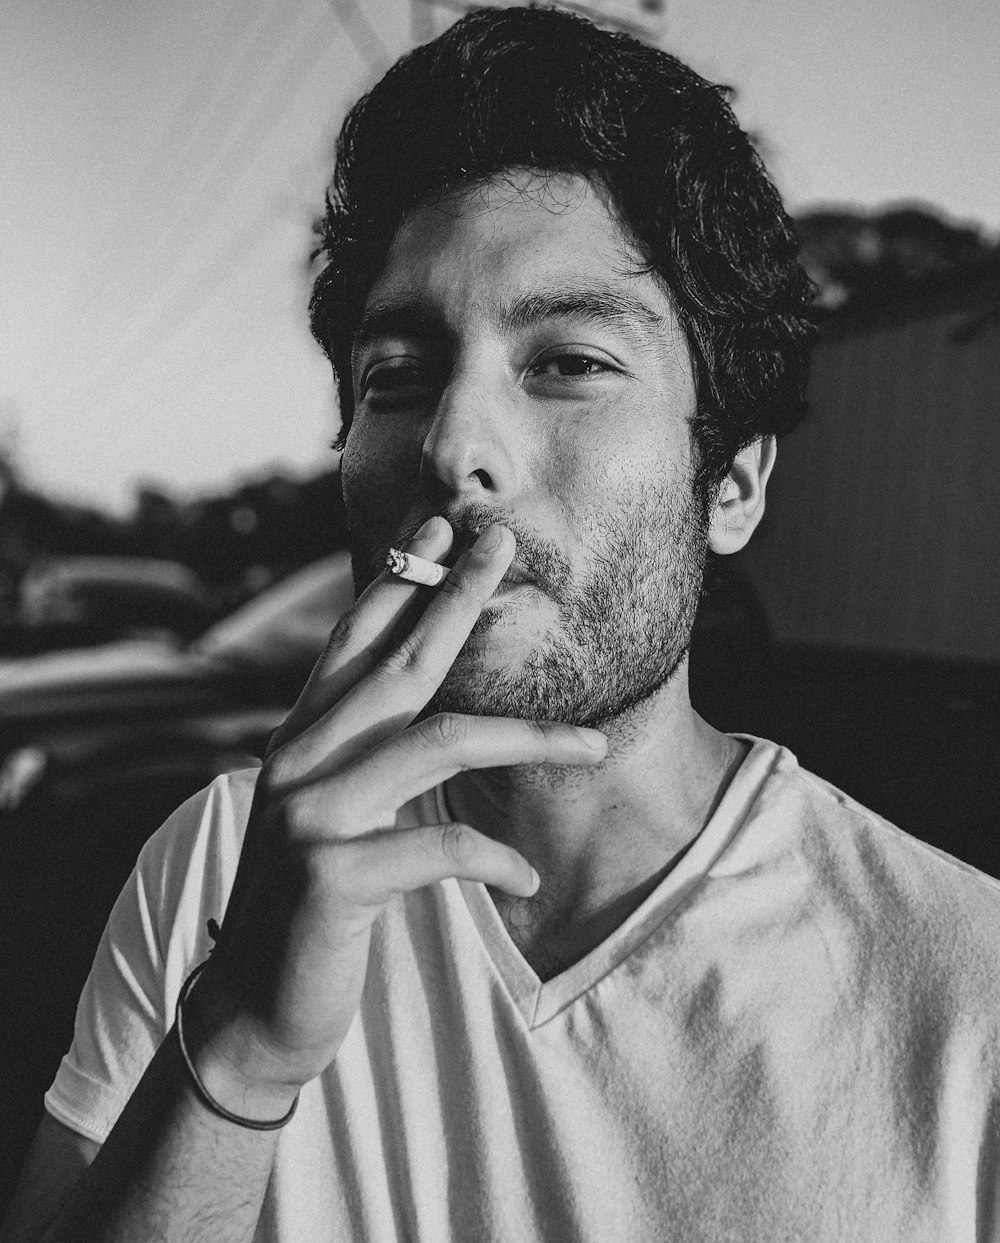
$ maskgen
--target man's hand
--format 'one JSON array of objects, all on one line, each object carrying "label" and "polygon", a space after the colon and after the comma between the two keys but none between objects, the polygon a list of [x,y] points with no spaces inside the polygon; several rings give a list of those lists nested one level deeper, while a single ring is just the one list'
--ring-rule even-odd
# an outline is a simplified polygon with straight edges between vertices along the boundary
[{"label": "man's hand", "polygon": [[[398,831],[395,816],[401,805],[463,769],[518,764],[596,762],[606,753],[603,734],[563,724],[444,714],[413,723],[441,683],[514,555],[514,539],[504,527],[492,526],[465,552],[427,604],[428,591],[383,573],[337,626],[299,701],[273,741],[260,776],[241,859],[218,945],[189,999],[185,1022],[195,1060],[208,1089],[233,1111],[258,1118],[281,1116],[302,1085],[322,1072],[336,1055],[360,1003],[373,921],[393,896],[452,876],[483,882],[522,897],[534,893],[539,878],[521,854],[460,823]],[[453,535],[445,519],[434,518],[418,531],[409,549],[437,561],[448,554]]]}]

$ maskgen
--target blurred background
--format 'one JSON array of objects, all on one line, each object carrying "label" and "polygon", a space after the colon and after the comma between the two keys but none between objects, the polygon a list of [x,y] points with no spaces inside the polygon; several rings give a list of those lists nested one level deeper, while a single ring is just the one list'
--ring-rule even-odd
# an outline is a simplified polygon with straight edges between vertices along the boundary
[{"label": "blurred background", "polygon": [[[0,1202],[41,1112],[41,1097],[71,1036],[73,1008],[107,913],[144,840],[171,809],[221,771],[253,761],[290,704],[351,591],[335,454],[327,447],[339,427],[330,370],[306,331],[312,221],[320,207],[343,111],[403,51],[454,21],[462,0],[175,0],[169,5],[11,0],[0,15],[0,718],[0,964],[5,1002],[0,1034]],[[764,525],[745,554],[714,568],[692,643],[692,696],[716,726],[770,736],[794,749],[803,764],[932,845],[1000,876],[996,810],[1000,761],[1000,575],[995,516],[1000,506],[1000,100],[995,84],[1000,8],[979,2],[760,0],[742,11],[720,0],[596,0],[571,6],[677,53],[710,79],[727,82],[796,219],[823,311],[806,424],[781,445]]]}]

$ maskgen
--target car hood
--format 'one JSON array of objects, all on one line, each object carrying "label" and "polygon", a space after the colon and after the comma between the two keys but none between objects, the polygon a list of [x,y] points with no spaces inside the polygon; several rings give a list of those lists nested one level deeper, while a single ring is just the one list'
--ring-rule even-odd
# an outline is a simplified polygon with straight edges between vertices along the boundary
[{"label": "car hood", "polygon": [[58,721],[82,727],[88,716],[105,719],[117,715],[151,724],[157,714],[218,708],[290,705],[327,640],[332,626],[354,599],[348,554],[341,551],[290,576],[216,625],[186,648],[162,639],[133,639],[99,646],[0,661],[0,733],[21,739],[37,725],[51,726]]},{"label": "car hood", "polygon": [[32,656],[0,660],[0,682],[5,696],[48,687],[87,684],[108,679],[126,678],[139,673],[163,673],[166,677],[185,664],[185,654],[176,647],[159,640],[131,640],[93,647],[55,651]]},{"label": "car hood", "polygon": [[183,651],[161,641],[126,641],[98,647],[55,652],[0,662],[0,721],[61,712],[85,711],[113,705],[141,690],[212,682],[232,671],[226,662],[202,654]]}]

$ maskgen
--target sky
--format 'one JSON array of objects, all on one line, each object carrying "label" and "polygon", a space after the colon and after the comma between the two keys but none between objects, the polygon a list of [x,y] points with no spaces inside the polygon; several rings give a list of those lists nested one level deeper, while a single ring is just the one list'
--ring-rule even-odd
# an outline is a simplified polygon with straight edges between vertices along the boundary
[{"label": "sky", "polygon": [[[51,495],[126,513],[140,484],[192,497],[277,468],[301,475],[329,465],[337,421],[331,371],[305,326],[311,222],[321,205],[336,131],[348,105],[418,34],[442,28],[452,15],[407,0],[3,0],[0,17],[0,449],[12,454],[26,483]],[[915,200],[1000,235],[1000,97],[995,51],[1000,44],[1000,6],[993,0],[840,0],[836,7],[807,0],[668,0],[661,45],[737,91],[736,113],[760,139],[768,164],[792,211],[837,203],[869,208]]]}]

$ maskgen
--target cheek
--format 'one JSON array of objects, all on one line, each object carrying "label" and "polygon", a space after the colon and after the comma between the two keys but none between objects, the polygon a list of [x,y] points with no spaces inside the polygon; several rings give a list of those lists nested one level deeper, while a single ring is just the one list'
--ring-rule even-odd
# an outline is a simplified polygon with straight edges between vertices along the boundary
[{"label": "cheek", "polygon": [[527,475],[542,494],[556,499],[561,508],[572,508],[576,499],[601,490],[602,461],[605,455],[599,420],[587,419],[585,427],[583,419],[549,416],[534,424],[520,442],[527,461]]},{"label": "cheek", "polygon": [[356,421],[349,432],[341,463],[341,473],[345,502],[352,529],[357,531],[368,525],[381,526],[383,522],[375,521],[376,515],[386,515],[400,506],[412,489],[415,469],[419,469],[419,453],[408,452],[399,439],[382,433],[378,427]]},{"label": "cheek", "polygon": [[678,485],[686,479],[686,458],[672,449],[664,436],[656,437],[649,428],[641,435],[624,421],[622,412],[617,410],[607,419],[596,423],[582,436],[577,428],[551,428],[536,462],[536,478],[541,482],[543,490],[556,499],[565,517],[570,521],[615,510],[648,490]]}]

